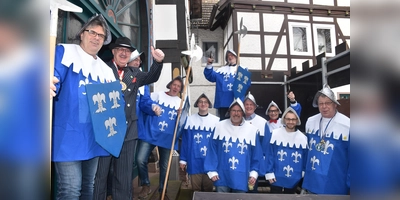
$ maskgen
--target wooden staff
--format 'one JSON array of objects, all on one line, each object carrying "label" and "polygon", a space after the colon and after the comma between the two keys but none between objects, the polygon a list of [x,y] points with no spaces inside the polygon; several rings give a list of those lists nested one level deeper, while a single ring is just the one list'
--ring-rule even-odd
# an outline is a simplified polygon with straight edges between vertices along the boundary
[{"label": "wooden staff", "polygon": [[[171,146],[171,150],[169,155],[168,166],[166,172],[166,176],[164,182],[162,193],[161,200],[164,200],[165,194],[166,189],[169,176],[170,167],[172,160],[172,154],[174,150],[175,143],[177,131],[180,120],[181,115],[182,113],[182,109],[185,99],[187,91],[187,86],[189,81],[189,75],[191,71],[191,66],[189,66],[188,69],[186,76],[183,93],[180,104],[179,110],[176,123]],[[187,100],[189,100],[188,98]]]}]

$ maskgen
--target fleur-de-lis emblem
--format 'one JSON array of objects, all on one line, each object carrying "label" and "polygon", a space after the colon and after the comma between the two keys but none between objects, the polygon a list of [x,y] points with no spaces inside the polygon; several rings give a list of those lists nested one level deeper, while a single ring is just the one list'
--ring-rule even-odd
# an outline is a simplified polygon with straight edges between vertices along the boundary
[{"label": "fleur-de-lis emblem", "polygon": [[278,160],[280,161],[284,161],[283,155],[284,157],[284,155],[287,156],[287,153],[281,149],[281,150],[276,153],[281,156],[280,157]]},{"label": "fleur-de-lis emblem", "polygon": [[[90,84],[89,81],[89,79],[87,78],[84,80],[80,80],[79,82],[79,86],[78,87],[84,86],[88,84]],[[86,95],[86,92],[82,92],[83,95]],[[85,89],[84,87],[84,91],[87,91]]]},{"label": "fleur-de-lis emblem", "polygon": [[235,163],[239,164],[239,160],[237,159],[233,156],[232,158],[229,158],[229,163],[233,163],[232,164],[230,168],[234,170],[236,169],[235,164]]},{"label": "fleur-de-lis emblem", "polygon": [[109,137],[113,136],[118,132],[114,130],[114,126],[116,126],[116,119],[114,116],[113,118],[109,117],[108,120],[107,119],[104,123],[107,131],[108,127],[110,131],[108,135],[106,136]]},{"label": "fleur-de-lis emblem", "polygon": [[177,115],[177,111],[176,113],[175,110],[171,110],[173,111],[169,111],[168,114],[168,115],[172,115],[168,118],[171,120],[174,120],[174,116]]},{"label": "fleur-de-lis emblem", "polygon": [[248,80],[249,80],[248,76],[245,76],[244,79],[243,83],[246,84],[247,84]]},{"label": "fleur-de-lis emblem", "polygon": [[297,158],[299,158],[297,157],[301,158],[301,154],[296,151],[297,152],[292,153],[291,156],[291,157],[295,157],[295,160],[294,158],[293,162],[298,163],[299,162]]},{"label": "fleur-de-lis emblem", "polygon": [[332,143],[331,144],[329,140],[327,140],[324,147],[325,147],[323,151],[322,152],[324,155],[329,154],[328,150],[330,147],[333,151],[334,148],[334,145]]},{"label": "fleur-de-lis emblem", "polygon": [[243,90],[243,85],[242,84],[238,84],[237,90],[240,94],[241,92],[242,88]]},{"label": "fleur-de-lis emblem", "polygon": [[120,104],[118,104],[118,100],[120,100],[120,95],[119,91],[117,91],[113,90],[113,91],[109,93],[109,98],[111,102],[112,99],[113,103],[113,106],[111,106],[112,109],[120,107]]},{"label": "fleur-de-lis emblem", "polygon": [[315,138],[311,138],[309,142],[309,148],[310,152],[312,149],[313,143],[315,147],[316,142],[317,141],[313,139]]},{"label": "fleur-de-lis emblem", "polygon": [[160,122],[159,121],[159,125],[161,125],[161,128],[158,130],[162,131],[165,131],[164,127],[168,127],[168,123],[167,123],[164,121]]},{"label": "fleur-de-lis emblem", "polygon": [[201,143],[200,138],[204,138],[203,137],[201,134],[197,133],[198,134],[194,135],[194,139],[196,139],[196,143],[200,143],[200,141]]},{"label": "fleur-de-lis emblem", "polygon": [[161,117],[165,110],[161,108],[160,114],[159,117]]},{"label": "fleur-de-lis emblem", "polygon": [[206,156],[207,148],[208,147],[204,146],[200,149],[200,152],[205,152],[201,155]]},{"label": "fleur-de-lis emblem", "polygon": [[248,147],[247,144],[243,143],[240,143],[236,146],[241,148],[242,149],[238,152],[241,154],[242,154],[246,153],[243,151],[245,147],[246,151]]},{"label": "fleur-de-lis emblem", "polygon": [[229,91],[232,91],[233,84],[231,83],[230,82],[227,86]]},{"label": "fleur-de-lis emblem", "polygon": [[315,165],[316,162],[319,166],[319,159],[316,158],[316,156],[313,156],[311,159],[312,166],[311,169],[313,170],[317,169],[314,167]]},{"label": "fleur-de-lis emblem", "polygon": [[224,152],[227,153],[229,152],[229,146],[232,147],[232,143],[228,142],[230,141],[225,141],[223,144],[223,148],[225,145],[225,149]]},{"label": "fleur-de-lis emblem", "polygon": [[228,73],[224,75],[224,81],[228,81],[228,80],[230,76]]},{"label": "fleur-de-lis emblem", "polygon": [[97,101],[98,107],[98,109],[94,112],[97,113],[102,112],[106,110],[107,109],[103,107],[103,102],[106,103],[105,96],[105,94],[103,93],[98,93],[94,95],[93,95],[92,99],[94,103],[95,106]]},{"label": "fleur-de-lis emblem", "polygon": [[206,135],[206,138],[210,138],[212,133],[210,131],[210,133]]},{"label": "fleur-de-lis emblem", "polygon": [[237,76],[237,80],[240,81],[241,81],[241,80],[243,76],[244,75],[240,72],[238,72]]},{"label": "fleur-de-lis emblem", "polygon": [[291,170],[293,173],[293,168],[289,166],[291,165],[286,165],[288,166],[283,167],[283,171],[287,171],[288,172],[284,175],[287,177],[291,177],[290,172]]}]

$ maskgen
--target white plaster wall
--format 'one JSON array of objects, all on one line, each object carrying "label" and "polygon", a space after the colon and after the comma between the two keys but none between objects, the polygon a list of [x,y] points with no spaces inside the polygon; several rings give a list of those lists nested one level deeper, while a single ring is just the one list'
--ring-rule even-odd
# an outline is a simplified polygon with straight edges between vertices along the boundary
[{"label": "white plaster wall", "polygon": [[284,0],[263,0],[261,1],[265,1],[278,2],[284,2]]},{"label": "white plaster wall", "polygon": [[313,3],[316,5],[323,5],[334,6],[334,0],[313,0]]},{"label": "white plaster wall", "polygon": [[306,21],[308,22],[310,18],[309,17],[309,16],[294,15],[288,15],[288,19],[291,20],[297,20]]},{"label": "white plaster wall", "polygon": [[172,73],[172,69],[171,71],[172,64],[170,63],[165,63],[164,62],[163,67],[160,77],[158,81],[154,83],[154,90],[155,92],[162,91],[168,91],[168,89],[166,87],[166,85],[171,81]]},{"label": "white plaster wall", "polygon": [[350,36],[350,19],[348,18],[338,18],[337,21],[340,28],[344,36]]},{"label": "white plaster wall", "polygon": [[[273,36],[267,35],[269,36],[265,36],[264,40],[265,44],[265,53],[268,54],[272,54],[274,46],[277,40],[278,36]],[[286,36],[282,36],[280,43],[278,47],[277,54],[280,55],[287,55],[288,53],[288,51],[286,45]]]},{"label": "white plaster wall", "polygon": [[350,7],[350,0],[337,0],[338,7],[339,6],[346,6]]},{"label": "white plaster wall", "polygon": [[273,70],[282,71],[287,70],[287,66],[288,64],[287,59],[283,58],[275,58],[272,65],[271,70]]},{"label": "white plaster wall", "polygon": [[333,18],[331,17],[318,17],[314,16],[313,19],[313,21],[322,22],[333,22]]},{"label": "white plaster wall", "polygon": [[294,3],[305,4],[309,4],[309,0],[288,0],[288,3]]},{"label": "white plaster wall", "polygon": [[176,5],[154,5],[153,16],[153,28],[154,40],[177,40],[177,20]]},{"label": "white plaster wall", "polygon": [[243,38],[241,38],[240,45],[240,53],[245,53],[260,54],[261,52],[261,40],[260,35],[254,35],[248,34]]},{"label": "white plaster wall", "polygon": [[279,32],[282,26],[284,18],[284,15],[282,14],[263,14],[263,22],[264,32]]},{"label": "white plaster wall", "polygon": [[240,28],[240,22],[243,17],[243,25],[245,25],[246,26],[248,31],[260,31],[259,13],[253,12],[252,13],[248,12],[238,12],[237,15],[237,26],[239,30]]},{"label": "white plaster wall", "polygon": [[262,70],[262,67],[261,58],[253,57],[241,57],[240,60],[240,65],[246,67],[250,70]]}]

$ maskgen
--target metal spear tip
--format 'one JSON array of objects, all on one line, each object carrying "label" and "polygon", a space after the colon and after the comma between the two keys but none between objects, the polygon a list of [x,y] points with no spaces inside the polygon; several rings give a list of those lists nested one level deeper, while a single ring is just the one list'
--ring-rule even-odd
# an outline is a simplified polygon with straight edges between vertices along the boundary
[{"label": "metal spear tip", "polygon": [[64,11],[75,12],[79,12],[79,13],[83,11],[82,8],[65,0],[50,0],[50,8],[59,9]]},{"label": "metal spear tip", "polygon": [[242,35],[242,38],[245,37],[246,33],[247,35],[247,27],[243,25],[241,29],[233,33]]},{"label": "metal spear tip", "polygon": [[191,61],[194,60],[195,62],[201,59],[201,58],[203,54],[202,48],[195,44],[195,36],[193,32],[191,38],[190,43],[190,49],[185,51],[183,51],[180,53],[187,55],[189,55],[191,57]]}]

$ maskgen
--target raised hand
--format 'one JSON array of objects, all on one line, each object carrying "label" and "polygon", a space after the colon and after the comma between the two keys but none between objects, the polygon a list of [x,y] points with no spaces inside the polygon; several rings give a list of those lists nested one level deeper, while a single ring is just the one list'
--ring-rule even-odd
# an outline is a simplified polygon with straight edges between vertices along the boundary
[{"label": "raised hand", "polygon": [[158,49],[154,49],[153,45],[152,47],[151,45],[151,53],[154,59],[158,62],[162,62],[165,56],[165,55],[162,50]]}]

